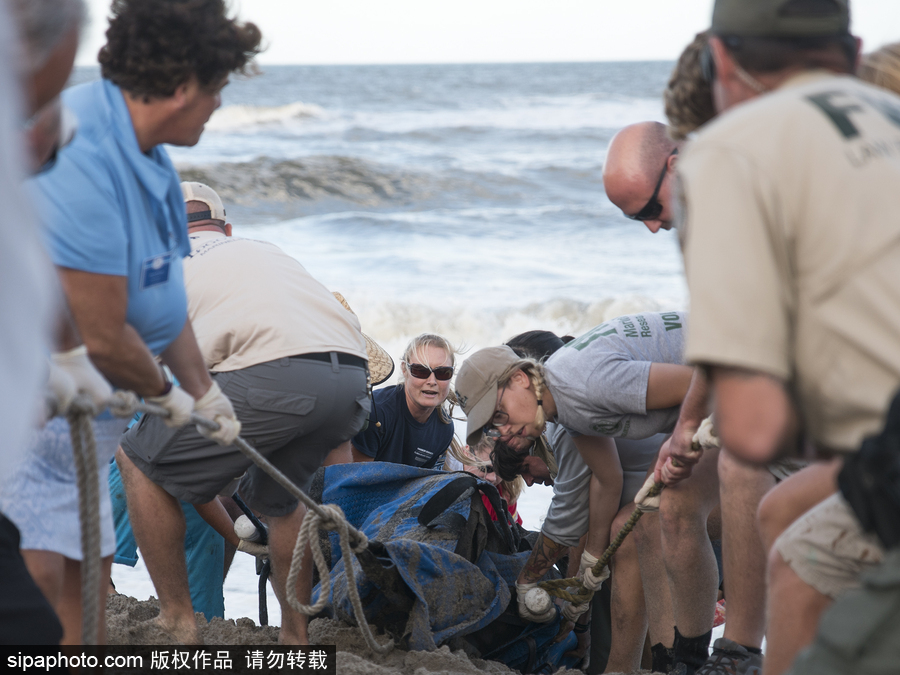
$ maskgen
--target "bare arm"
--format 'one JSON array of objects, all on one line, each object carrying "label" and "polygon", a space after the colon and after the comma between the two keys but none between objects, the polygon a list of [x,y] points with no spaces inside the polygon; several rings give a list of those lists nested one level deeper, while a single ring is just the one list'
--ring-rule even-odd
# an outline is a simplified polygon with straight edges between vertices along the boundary
[{"label": "bare arm", "polygon": [[189,318],[185,323],[180,334],[161,354],[161,359],[172,371],[178,380],[181,387],[197,400],[209,390],[212,380],[207,369],[195,337]]},{"label": "bare arm", "polygon": [[234,524],[231,516],[224,505],[217,498],[205,504],[194,504],[194,508],[203,519],[218,533],[222,536],[225,541],[235,547],[239,544],[239,538],[234,531]]},{"label": "bare arm", "polygon": [[55,351],[63,352],[71,350],[77,347],[83,343],[74,320],[67,306],[63,306],[60,310],[57,317],[57,324],[55,334]]},{"label": "bare arm", "polygon": [[711,378],[715,394],[716,427],[723,447],[740,459],[754,463],[767,463],[788,447],[796,447],[799,434],[799,423],[794,409],[783,382],[771,376],[759,372],[733,368],[713,367]]},{"label": "bare arm", "polygon": [[580,436],[575,439],[575,444],[585,463],[591,469],[592,475],[589,490],[589,529],[585,550],[595,556],[600,556],[609,544],[609,535],[611,524],[618,510],[623,486],[623,474],[614,440],[606,437]]},{"label": "bare arm", "polygon": [[353,462],[371,462],[374,458],[368,456],[359,451],[351,442],[351,453]]},{"label": "bare arm", "polygon": [[554,564],[558,560],[569,551],[569,547],[553,541],[541,533],[536,542],[529,557],[518,578],[516,583],[534,583],[540,580],[550,569]]},{"label": "bare arm", "polygon": [[75,323],[93,362],[108,380],[120,388],[134,390],[139,396],[157,396],[164,390],[165,382],[162,373],[150,352],[134,328],[126,323],[127,303],[127,278],[123,276],[103,275],[65,268],[59,268],[60,277]]},{"label": "bare arm", "polygon": [[651,410],[668,408],[681,405],[688,391],[693,376],[694,368],[682,365],[662,363],[652,363],[650,367],[646,398],[646,409]]},{"label": "bare arm", "polygon": [[[695,369],[690,386],[682,404],[677,424],[671,436],[661,447],[654,474],[655,481],[673,485],[690,476],[693,465],[699,461],[701,454],[692,450],[692,440],[701,423],[709,414],[709,391],[708,382],[701,369]],[[674,458],[675,462],[671,462],[669,458]]]}]

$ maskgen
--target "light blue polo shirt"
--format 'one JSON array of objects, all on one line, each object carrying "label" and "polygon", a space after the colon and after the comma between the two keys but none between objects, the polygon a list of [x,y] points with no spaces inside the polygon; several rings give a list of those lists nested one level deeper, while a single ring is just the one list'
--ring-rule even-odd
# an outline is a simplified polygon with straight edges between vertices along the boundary
[{"label": "light blue polo shirt", "polygon": [[63,95],[63,101],[78,116],[79,126],[75,140],[60,152],[55,167],[35,178],[41,209],[48,231],[48,246],[55,265],[94,273],[128,277],[127,323],[133,326],[154,355],[162,352],[180,333],[187,318],[187,301],[183,281],[182,258],[190,253],[185,208],[178,175],[162,146],[141,153],[121,90],[106,79],[70,88]]}]

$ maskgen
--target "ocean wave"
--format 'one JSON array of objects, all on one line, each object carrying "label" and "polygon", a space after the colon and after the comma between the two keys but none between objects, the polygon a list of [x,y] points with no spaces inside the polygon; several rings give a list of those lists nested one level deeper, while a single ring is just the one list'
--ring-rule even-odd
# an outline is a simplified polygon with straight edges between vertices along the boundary
[{"label": "ocean wave", "polygon": [[423,332],[434,332],[445,336],[454,344],[470,353],[474,350],[502,343],[522,332],[536,329],[549,330],[561,335],[577,336],[610,319],[628,314],[676,309],[672,303],[638,294],[587,300],[568,298],[557,298],[516,307],[492,309],[482,307],[458,306],[440,308],[412,302],[384,301],[350,286],[340,289],[359,317],[363,331],[375,339],[397,359],[410,339]]},{"label": "ocean wave", "polygon": [[256,126],[270,126],[323,117],[326,113],[320,106],[298,102],[277,106],[233,105],[222,108],[216,111],[206,125],[206,129],[210,131],[234,131]]},{"label": "ocean wave", "polygon": [[246,162],[222,162],[200,165],[176,164],[182,180],[206,183],[215,189],[226,202],[253,208],[271,206],[285,214],[307,214],[324,208],[342,210],[338,203],[369,207],[408,205],[414,201],[421,205],[436,199],[442,201],[505,199],[511,195],[518,197],[525,190],[535,190],[533,183],[518,177],[492,173],[460,171],[429,171],[405,169],[356,157],[336,155],[315,155],[294,159],[282,159],[264,156]]},{"label": "ocean wave", "polygon": [[365,206],[375,206],[388,202],[402,202],[423,191],[428,180],[422,175],[383,166],[357,158],[338,156],[311,156],[293,160],[278,160],[264,156],[248,162],[220,163],[208,166],[178,166],[182,180],[206,183],[215,189],[224,201],[244,205],[254,205],[264,202],[285,203],[300,200],[338,199]]}]

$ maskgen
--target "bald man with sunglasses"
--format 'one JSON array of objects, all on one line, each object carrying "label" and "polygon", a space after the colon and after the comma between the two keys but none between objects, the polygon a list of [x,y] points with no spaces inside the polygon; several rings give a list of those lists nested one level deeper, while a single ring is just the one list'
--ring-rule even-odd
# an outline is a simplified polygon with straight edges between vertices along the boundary
[{"label": "bald man with sunglasses", "polygon": [[675,165],[680,146],[668,136],[666,125],[649,121],[626,126],[615,135],[609,146],[603,173],[604,188],[608,197],[629,219],[642,222],[652,233],[672,229],[673,217],[670,200]]}]

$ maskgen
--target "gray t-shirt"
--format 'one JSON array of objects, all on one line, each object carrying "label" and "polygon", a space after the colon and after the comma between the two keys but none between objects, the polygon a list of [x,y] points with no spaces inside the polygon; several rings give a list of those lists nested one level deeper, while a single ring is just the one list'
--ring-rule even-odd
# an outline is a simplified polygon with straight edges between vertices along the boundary
[{"label": "gray t-shirt", "polygon": [[570,431],[578,434],[638,439],[672,431],[678,418],[679,407],[651,410],[646,410],[646,393],[651,363],[683,364],[683,348],[687,314],[673,311],[657,313],[650,312],[619,317],[598,326],[565,345],[549,358],[545,365],[546,378],[557,407],[557,421]]}]

